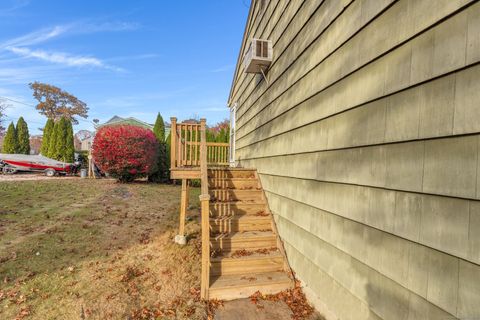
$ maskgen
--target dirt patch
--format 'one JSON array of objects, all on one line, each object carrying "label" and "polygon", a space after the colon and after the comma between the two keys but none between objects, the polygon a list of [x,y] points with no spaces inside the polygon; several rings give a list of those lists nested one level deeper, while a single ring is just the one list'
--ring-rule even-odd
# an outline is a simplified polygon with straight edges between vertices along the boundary
[{"label": "dirt patch", "polygon": [[[179,186],[147,184],[118,184],[111,180],[101,180],[50,178],[43,181],[28,181],[0,184],[0,253],[0,319],[148,319],[152,318],[169,319],[205,319],[207,310],[206,304],[199,300],[200,256],[199,226],[196,219],[187,223],[187,231],[190,236],[188,246],[179,247],[171,241],[177,229],[180,192]],[[193,208],[198,208],[198,190],[192,189],[191,193]],[[194,211],[188,215],[198,217],[198,212]]]}]

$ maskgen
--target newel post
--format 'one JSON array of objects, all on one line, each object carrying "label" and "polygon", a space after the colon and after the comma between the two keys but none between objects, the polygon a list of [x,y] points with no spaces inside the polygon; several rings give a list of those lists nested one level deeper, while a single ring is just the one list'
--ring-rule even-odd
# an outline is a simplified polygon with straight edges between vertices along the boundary
[{"label": "newel post", "polygon": [[202,247],[202,253],[201,260],[202,258],[201,281],[201,298],[207,300],[208,300],[208,295],[210,275],[210,234],[209,213],[210,197],[208,189],[207,147],[206,144],[206,119],[201,119],[200,124],[200,132],[201,136],[200,143],[200,158],[201,180],[201,194],[199,198],[201,203],[201,225]]},{"label": "newel post", "polygon": [[210,232],[209,217],[210,195],[200,195],[201,209],[201,223],[202,245],[202,253],[201,257],[202,261],[201,272],[201,298],[208,301],[208,294],[210,275]]}]

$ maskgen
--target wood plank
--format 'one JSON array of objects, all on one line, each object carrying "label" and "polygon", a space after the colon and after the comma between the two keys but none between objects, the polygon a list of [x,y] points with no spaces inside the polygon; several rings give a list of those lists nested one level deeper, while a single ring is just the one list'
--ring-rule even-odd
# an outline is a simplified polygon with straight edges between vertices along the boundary
[{"label": "wood plank", "polygon": [[199,179],[200,177],[200,172],[199,167],[191,170],[180,169],[182,168],[179,169],[174,169],[170,171],[170,175],[171,179]]},{"label": "wood plank", "polygon": [[244,215],[242,216],[233,216],[210,218],[210,227],[212,232],[215,233],[238,232],[247,231],[272,230],[271,216],[262,216]]},{"label": "wood plank", "polygon": [[240,232],[231,234],[220,234],[215,236],[211,238],[211,248],[214,250],[219,250],[226,253],[232,251],[245,249],[246,250],[252,250],[276,247],[276,237],[274,233],[270,231],[248,231],[244,232]]},{"label": "wood plank", "polygon": [[217,169],[210,169],[208,172],[208,177],[211,178],[255,178],[255,170],[253,169],[241,169],[237,170]]},{"label": "wood plank", "polygon": [[211,196],[211,202],[219,201],[223,202],[230,201],[256,201],[263,202],[263,194],[262,190],[253,189],[249,190],[245,190],[223,189],[210,189],[209,192]]},{"label": "wood plank", "polygon": [[249,256],[237,258],[226,257],[217,257],[211,259],[211,276],[220,275],[245,274],[251,273],[283,271],[283,256],[277,251],[267,254],[257,254]]},{"label": "wood plank", "polygon": [[209,178],[209,187],[215,189],[225,189],[246,190],[250,190],[259,188],[258,180],[251,178],[230,178],[226,179],[218,178]]},{"label": "wood plank", "polygon": [[235,202],[219,202],[215,203],[210,203],[210,216],[214,217],[219,216],[244,215],[259,215],[257,214],[268,212],[268,208],[266,207],[266,203],[257,203]]},{"label": "wood plank", "polygon": [[274,294],[293,287],[293,281],[283,272],[268,272],[266,273],[258,273],[243,275],[227,275],[212,277],[209,293],[211,299],[234,300],[232,299],[246,298],[250,296],[258,290],[264,294]]}]

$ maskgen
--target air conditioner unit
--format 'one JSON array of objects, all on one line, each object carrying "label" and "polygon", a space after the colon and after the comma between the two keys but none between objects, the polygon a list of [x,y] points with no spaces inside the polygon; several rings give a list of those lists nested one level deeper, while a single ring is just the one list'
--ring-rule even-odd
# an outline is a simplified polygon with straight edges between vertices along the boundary
[{"label": "air conditioner unit", "polygon": [[264,73],[268,68],[272,61],[273,52],[272,47],[272,42],[269,40],[256,39],[252,39],[250,43],[247,51],[244,57],[244,69],[246,73]]}]

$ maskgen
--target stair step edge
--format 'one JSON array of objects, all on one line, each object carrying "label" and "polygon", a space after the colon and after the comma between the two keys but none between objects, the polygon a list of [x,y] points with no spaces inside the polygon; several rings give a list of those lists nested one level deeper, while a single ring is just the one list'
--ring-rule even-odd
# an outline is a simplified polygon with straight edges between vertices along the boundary
[{"label": "stair step edge", "polygon": [[238,262],[246,261],[263,260],[276,259],[278,258],[283,259],[283,258],[282,254],[278,251],[274,251],[264,255],[254,255],[238,257],[224,257],[220,256],[216,257],[210,259],[211,262],[219,263],[223,261],[229,261],[227,262],[236,261],[240,261]]}]

